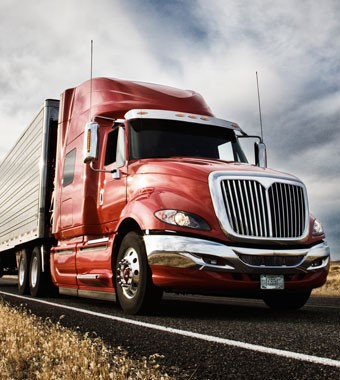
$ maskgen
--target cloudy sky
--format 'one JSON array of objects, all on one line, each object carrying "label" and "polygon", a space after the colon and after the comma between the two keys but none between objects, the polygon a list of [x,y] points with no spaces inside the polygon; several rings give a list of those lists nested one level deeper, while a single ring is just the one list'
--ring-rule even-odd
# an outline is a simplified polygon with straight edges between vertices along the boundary
[{"label": "cloudy sky", "polygon": [[237,122],[249,133],[260,133],[255,72],[259,73],[264,134],[268,149],[270,167],[295,174],[307,184],[310,201],[310,210],[323,222],[334,259],[340,259],[340,1],[333,0],[101,0],[0,0],[0,160],[4,157],[46,98],[57,98],[64,89],[73,87],[88,79],[90,74],[90,41],[94,39],[94,75],[160,83],[181,88],[198,90],[205,98],[216,116]]}]

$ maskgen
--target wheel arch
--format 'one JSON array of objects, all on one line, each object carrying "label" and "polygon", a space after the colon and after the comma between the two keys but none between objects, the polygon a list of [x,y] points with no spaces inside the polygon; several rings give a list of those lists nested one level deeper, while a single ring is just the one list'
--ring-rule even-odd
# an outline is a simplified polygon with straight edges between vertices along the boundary
[{"label": "wheel arch", "polygon": [[129,217],[129,218],[124,219],[120,224],[117,231],[113,246],[112,263],[113,269],[115,269],[118,252],[122,241],[126,235],[130,232],[135,231],[141,234],[142,234],[142,230],[143,231],[141,227],[135,219]]},{"label": "wheel arch", "polygon": [[36,247],[38,249],[41,257],[42,272],[48,272],[49,270],[49,265],[50,251],[53,244],[51,241],[45,241],[41,239],[37,239],[21,245],[20,245],[15,248],[16,260],[17,266],[18,264],[20,255],[23,250],[25,250],[27,254],[31,257],[33,251]]}]

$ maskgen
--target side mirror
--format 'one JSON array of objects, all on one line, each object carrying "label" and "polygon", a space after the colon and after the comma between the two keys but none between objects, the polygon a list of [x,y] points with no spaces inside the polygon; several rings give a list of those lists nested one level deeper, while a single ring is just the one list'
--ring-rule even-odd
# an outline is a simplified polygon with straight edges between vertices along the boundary
[{"label": "side mirror", "polygon": [[85,124],[84,139],[84,144],[83,153],[84,163],[87,163],[92,162],[98,158],[98,136],[99,124],[96,122],[89,122]]},{"label": "side mirror", "polygon": [[255,156],[255,161],[256,165],[260,167],[265,168],[267,167],[267,158],[266,145],[262,142],[255,142],[254,146]]}]

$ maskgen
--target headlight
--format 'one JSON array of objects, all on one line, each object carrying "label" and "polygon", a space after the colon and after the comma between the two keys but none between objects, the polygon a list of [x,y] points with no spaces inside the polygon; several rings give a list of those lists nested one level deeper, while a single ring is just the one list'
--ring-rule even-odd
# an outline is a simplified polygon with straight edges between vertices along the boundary
[{"label": "headlight", "polygon": [[324,234],[323,226],[322,225],[318,219],[315,219],[313,223],[313,227],[312,234],[314,236],[319,236]]},{"label": "headlight", "polygon": [[161,221],[169,224],[178,226],[204,230],[210,230],[208,223],[202,218],[198,216],[184,211],[176,210],[160,210],[155,212],[155,216]]}]

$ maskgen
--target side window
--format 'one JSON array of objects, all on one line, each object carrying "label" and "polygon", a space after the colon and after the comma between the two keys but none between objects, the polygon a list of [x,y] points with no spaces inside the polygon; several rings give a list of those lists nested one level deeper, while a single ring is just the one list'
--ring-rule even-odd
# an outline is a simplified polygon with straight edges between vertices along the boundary
[{"label": "side window", "polygon": [[106,147],[105,160],[104,165],[106,166],[111,164],[115,162],[116,160],[117,143],[118,135],[118,128],[113,131],[112,131],[108,134]]},{"label": "side window", "polygon": [[125,153],[125,132],[124,128],[120,127],[119,126],[118,133],[117,152],[117,167],[120,168],[124,166],[126,158]]},{"label": "side window", "polygon": [[65,187],[72,183],[74,179],[75,166],[76,160],[76,149],[72,149],[69,153],[66,154],[64,163],[63,180],[63,187]]}]

